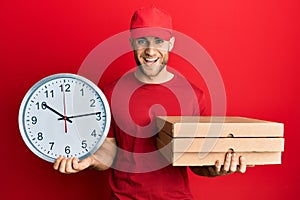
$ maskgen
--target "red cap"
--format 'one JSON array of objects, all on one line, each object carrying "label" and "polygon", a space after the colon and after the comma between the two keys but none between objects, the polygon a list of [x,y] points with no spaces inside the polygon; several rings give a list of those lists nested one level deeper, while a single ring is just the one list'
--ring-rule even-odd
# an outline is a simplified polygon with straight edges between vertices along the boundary
[{"label": "red cap", "polygon": [[165,11],[158,8],[152,5],[152,6],[140,8],[141,9],[136,10],[132,17],[130,29],[131,29],[131,37],[134,38],[144,37],[149,36],[153,36],[158,37],[165,40],[169,40],[172,36],[172,19],[170,15]]}]

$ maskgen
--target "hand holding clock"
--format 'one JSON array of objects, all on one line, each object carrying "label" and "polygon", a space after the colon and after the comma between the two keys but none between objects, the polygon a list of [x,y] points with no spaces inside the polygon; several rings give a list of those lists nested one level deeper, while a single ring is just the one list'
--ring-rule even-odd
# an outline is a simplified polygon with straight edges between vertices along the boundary
[{"label": "hand holding clock", "polygon": [[76,173],[88,168],[92,165],[92,158],[91,156],[84,159],[80,161],[79,159],[75,157],[71,158],[64,158],[63,156],[59,156],[54,163],[53,167],[54,169],[66,174]]},{"label": "hand holding clock", "polygon": [[73,157],[72,158],[68,158],[61,156],[58,157],[55,161],[53,165],[53,168],[61,173],[68,174],[75,173],[79,172],[88,168],[90,168],[98,170],[105,170],[112,166],[114,160],[116,155],[117,149],[116,142],[114,138],[106,138],[100,148],[93,154],[81,160],[77,158]]}]

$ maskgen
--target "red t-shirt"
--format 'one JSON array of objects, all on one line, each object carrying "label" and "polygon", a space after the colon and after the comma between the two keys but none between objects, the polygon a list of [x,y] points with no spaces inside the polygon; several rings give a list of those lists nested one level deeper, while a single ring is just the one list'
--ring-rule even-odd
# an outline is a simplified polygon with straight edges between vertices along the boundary
[{"label": "red t-shirt", "polygon": [[112,191],[112,199],[129,200],[137,199],[142,200],[155,199],[172,200],[176,199],[187,200],[193,199],[190,190],[187,171],[187,167],[174,167],[157,151],[156,142],[156,134],[158,131],[155,125],[155,116],[167,116],[177,115],[181,116],[194,115],[203,115],[205,112],[205,102],[203,92],[191,84],[184,78],[176,74],[170,81],[162,84],[145,84],[137,80],[133,73],[129,73],[109,86],[104,88],[104,92],[109,101],[113,118],[109,137],[115,137],[118,146],[118,150],[109,180]]}]

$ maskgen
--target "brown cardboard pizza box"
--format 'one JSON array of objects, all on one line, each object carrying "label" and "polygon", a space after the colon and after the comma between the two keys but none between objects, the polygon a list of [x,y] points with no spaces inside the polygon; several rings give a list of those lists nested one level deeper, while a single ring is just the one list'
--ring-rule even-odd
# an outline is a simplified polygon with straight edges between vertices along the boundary
[{"label": "brown cardboard pizza box", "polygon": [[160,149],[161,153],[175,166],[192,166],[213,165],[216,160],[223,161],[226,152],[231,151],[236,152],[238,156],[241,155],[246,156],[247,164],[252,165],[281,164],[281,154],[284,150],[283,124],[281,123],[267,121],[241,117],[206,117],[188,116],[184,117],[180,116],[169,116],[165,117],[157,117],[157,126],[160,131],[157,140],[157,145]]},{"label": "brown cardboard pizza box", "polygon": [[[174,166],[205,166],[214,165],[217,159],[222,164],[224,163],[225,153],[227,152],[201,152],[203,153],[197,152],[173,152],[157,137],[157,145],[161,154]],[[246,159],[248,165],[264,165],[277,164],[281,164],[281,152],[277,152],[236,152],[237,156],[244,156]]]},{"label": "brown cardboard pizza box", "polygon": [[225,152],[229,150],[236,152],[277,152],[284,151],[284,138],[277,137],[271,138],[266,138],[258,137],[260,138],[250,137],[245,137],[233,138],[235,137],[227,138],[186,138],[172,137],[164,131],[162,131],[157,135],[164,144],[169,144],[168,147],[171,151],[176,152]]},{"label": "brown cardboard pizza box", "polygon": [[281,123],[255,119],[250,118],[229,116],[224,117],[220,116],[160,116],[156,118],[156,123],[159,130],[163,130],[167,133],[174,137],[226,137],[230,136],[235,137],[283,137],[283,124]]}]

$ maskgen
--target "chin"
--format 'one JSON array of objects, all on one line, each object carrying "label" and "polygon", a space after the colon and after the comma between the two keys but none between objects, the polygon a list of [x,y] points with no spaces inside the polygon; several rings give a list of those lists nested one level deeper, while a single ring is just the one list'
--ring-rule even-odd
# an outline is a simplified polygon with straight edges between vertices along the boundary
[{"label": "chin", "polygon": [[143,74],[149,77],[153,78],[159,75],[161,72],[165,67],[165,65],[159,65],[161,66],[157,66],[150,68],[152,69],[147,69],[148,67],[143,66],[139,66],[139,67]]}]

